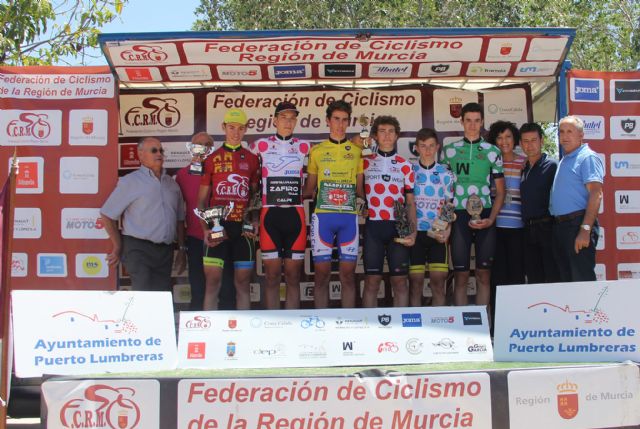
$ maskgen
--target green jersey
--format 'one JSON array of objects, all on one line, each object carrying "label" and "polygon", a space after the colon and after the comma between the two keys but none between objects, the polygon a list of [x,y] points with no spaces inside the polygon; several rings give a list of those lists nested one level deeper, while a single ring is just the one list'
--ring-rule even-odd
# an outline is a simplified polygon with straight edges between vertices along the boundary
[{"label": "green jersey", "polygon": [[503,177],[503,167],[501,153],[499,148],[481,139],[472,142],[465,138],[459,141],[449,144],[444,148],[442,163],[448,165],[455,176],[454,203],[457,210],[464,210],[469,196],[475,194],[480,197],[485,208],[491,207],[490,188],[491,174],[495,177]]}]

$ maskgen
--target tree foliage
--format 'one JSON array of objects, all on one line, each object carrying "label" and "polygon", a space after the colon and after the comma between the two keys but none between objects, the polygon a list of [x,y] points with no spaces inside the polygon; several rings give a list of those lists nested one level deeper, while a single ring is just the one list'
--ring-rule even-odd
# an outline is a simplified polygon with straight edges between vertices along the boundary
[{"label": "tree foliage", "polygon": [[64,57],[75,58],[83,56],[85,47],[96,47],[100,27],[116,18],[121,13],[125,0],[0,0],[0,64],[19,65],[43,65],[57,63]]},{"label": "tree foliage", "polygon": [[489,0],[480,3],[475,0],[330,0],[318,2],[295,0],[202,0],[196,11],[197,19],[193,26],[193,30],[236,30],[350,28],[457,27],[572,27],[578,30],[569,56],[574,68],[609,71],[634,70],[640,61],[640,2],[636,0]]}]

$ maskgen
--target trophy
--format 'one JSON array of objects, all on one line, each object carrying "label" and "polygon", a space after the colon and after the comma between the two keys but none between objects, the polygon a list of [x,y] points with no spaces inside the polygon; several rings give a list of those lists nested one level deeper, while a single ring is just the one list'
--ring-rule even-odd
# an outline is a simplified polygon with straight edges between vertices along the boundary
[{"label": "trophy", "polygon": [[202,163],[206,157],[210,155],[214,150],[213,146],[208,147],[200,144],[195,144],[190,142],[186,144],[187,148],[192,157],[192,161],[189,168],[189,174],[194,175],[203,175],[203,167]]},{"label": "trophy", "polygon": [[441,207],[440,212],[438,216],[433,222],[431,228],[427,233],[428,236],[435,239],[441,239],[445,230],[447,229],[448,225],[456,220],[455,205],[451,202],[445,202]]},{"label": "trophy", "polygon": [[368,207],[367,200],[363,198],[357,197],[356,200],[356,212],[359,217],[363,218],[367,218],[368,216]]},{"label": "trophy", "polygon": [[243,219],[243,232],[255,234],[257,233],[253,224],[253,223],[259,216],[260,211],[262,207],[262,193],[258,189],[251,197],[248,205],[245,209]]},{"label": "trophy", "polygon": [[201,210],[197,208],[194,209],[194,213],[207,224],[210,229],[209,236],[211,240],[219,240],[225,237],[224,227],[219,223],[223,220],[233,211],[234,206],[234,202],[230,202],[225,206],[215,206]]},{"label": "trophy", "polygon": [[373,150],[369,146],[369,142],[366,140],[369,138],[370,134],[368,127],[369,123],[369,118],[363,114],[359,117],[358,121],[362,129],[359,134],[362,140],[363,146],[362,153],[361,151],[362,156],[369,156],[373,154]]},{"label": "trophy", "polygon": [[403,244],[409,243],[406,237],[410,235],[413,231],[412,226],[408,218],[408,215],[405,204],[397,200],[394,203],[394,209],[395,225],[398,236],[394,241]]},{"label": "trophy", "polygon": [[471,215],[471,223],[478,223],[481,219],[480,215],[484,207],[481,198],[475,194],[471,194],[467,200],[466,207],[467,212]]}]

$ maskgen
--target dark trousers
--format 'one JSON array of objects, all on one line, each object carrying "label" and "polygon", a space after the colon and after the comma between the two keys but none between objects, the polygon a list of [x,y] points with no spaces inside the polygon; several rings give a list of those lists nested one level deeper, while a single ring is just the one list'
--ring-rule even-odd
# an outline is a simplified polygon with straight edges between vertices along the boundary
[{"label": "dark trousers", "polygon": [[173,261],[173,244],[158,244],[145,240],[138,239],[124,234],[123,239],[123,252],[122,261],[131,278],[132,288],[135,291],[171,291],[171,273]]},{"label": "dark trousers", "polygon": [[554,256],[552,226],[554,222],[550,219],[546,222],[536,223],[525,226],[523,234],[524,249],[524,269],[528,284],[545,283],[552,283],[561,281],[556,261]]},{"label": "dark trousers", "polygon": [[188,265],[188,275],[191,291],[191,301],[189,309],[192,311],[199,311],[203,309],[203,305],[205,285],[205,279],[203,263],[203,240],[188,235],[186,238]]},{"label": "dark trousers", "polygon": [[580,230],[580,226],[582,223],[582,216],[563,222],[558,222],[553,225],[553,232],[554,254],[558,263],[561,282],[596,281],[595,268],[595,260],[596,248],[599,232],[599,226],[596,220],[590,234],[590,242],[589,247],[580,250],[577,255],[575,251],[575,240]]},{"label": "dark trousers", "polygon": [[496,289],[498,285],[506,285],[525,284],[523,257],[523,228],[508,228],[496,227],[496,243],[494,257],[494,261],[491,270],[491,294],[490,299],[492,316],[495,321],[495,311]]}]

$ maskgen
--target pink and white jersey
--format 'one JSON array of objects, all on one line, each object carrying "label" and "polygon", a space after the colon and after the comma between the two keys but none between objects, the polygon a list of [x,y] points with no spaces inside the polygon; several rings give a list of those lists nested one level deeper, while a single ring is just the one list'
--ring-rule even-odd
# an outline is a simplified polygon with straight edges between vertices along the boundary
[{"label": "pink and white jersey", "polygon": [[389,153],[378,152],[371,156],[363,159],[364,169],[365,192],[368,205],[368,216],[370,220],[395,220],[393,207],[394,201],[404,202],[404,194],[413,192],[414,184],[414,173],[410,163],[394,151]]},{"label": "pink and white jersey", "polygon": [[291,137],[285,139],[277,135],[274,135],[252,142],[249,149],[260,158],[261,164],[262,188],[262,203],[264,207],[277,206],[302,206],[302,184],[304,161],[309,152],[311,146],[309,142]]}]

